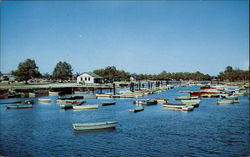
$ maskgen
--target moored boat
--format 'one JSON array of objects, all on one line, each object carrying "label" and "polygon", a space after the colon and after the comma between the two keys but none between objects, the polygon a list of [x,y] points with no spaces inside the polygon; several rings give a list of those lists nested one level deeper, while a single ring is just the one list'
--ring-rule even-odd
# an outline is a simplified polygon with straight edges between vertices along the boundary
[{"label": "moored boat", "polygon": [[25,99],[24,104],[34,104],[36,102],[33,100],[26,100]]},{"label": "moored boat", "polygon": [[67,103],[76,104],[80,105],[86,102],[87,101],[81,100],[57,100],[56,102],[60,104],[61,103]]},{"label": "moored boat", "polygon": [[224,99],[220,99],[222,100],[217,100],[216,103],[219,104],[233,104],[234,102],[234,100]]},{"label": "moored boat", "polygon": [[65,104],[60,104],[60,108],[63,109],[72,109],[73,108],[73,104],[69,103],[63,103]]},{"label": "moored boat", "polygon": [[183,106],[181,110],[182,111],[193,111],[194,107],[195,106]]},{"label": "moored boat", "polygon": [[226,94],[221,94],[220,97],[223,98],[234,100],[238,100],[238,96]]},{"label": "moored boat", "polygon": [[98,98],[111,98],[112,94],[111,93],[107,93],[103,94],[97,93],[96,96]]},{"label": "moored boat", "polygon": [[168,99],[160,98],[155,98],[153,99],[157,101],[157,103],[166,103]]},{"label": "moored boat", "polygon": [[111,102],[102,102],[102,106],[115,105],[117,103],[113,101],[109,101]]},{"label": "moored boat", "polygon": [[192,111],[194,107],[195,106],[183,104],[168,103],[164,103],[163,106],[165,108],[173,110],[188,111]]},{"label": "moored boat", "polygon": [[178,96],[180,97],[175,97],[176,100],[187,100],[198,99],[200,97],[196,96],[192,96],[194,97],[188,96]]},{"label": "moored boat", "polygon": [[57,99],[59,100],[73,100],[80,99],[84,99],[84,96],[71,96],[67,97],[61,97]]},{"label": "moored boat", "polygon": [[60,92],[50,91],[49,92],[49,96],[58,96]]},{"label": "moored boat", "polygon": [[72,106],[74,110],[80,110],[93,109],[98,109],[98,105],[81,105],[79,106]]},{"label": "moored boat", "polygon": [[117,123],[119,122],[113,121],[108,121],[110,122],[106,122],[90,123],[76,123],[72,124],[74,130],[76,131],[80,131],[91,130],[102,129],[115,128]]},{"label": "moored boat", "polygon": [[221,91],[216,89],[205,89],[207,90],[194,91],[190,91],[190,95],[191,97],[195,96],[202,97],[217,97],[224,92]]},{"label": "moored boat", "polygon": [[129,112],[136,112],[134,113],[139,112],[145,110],[143,109],[145,108],[141,106],[133,109],[130,109]]},{"label": "moored boat", "polygon": [[157,101],[152,99],[139,99],[134,101],[135,104],[148,105],[156,105],[157,103]]},{"label": "moored boat", "polygon": [[40,94],[37,92],[30,92],[29,95],[29,97],[36,97]]},{"label": "moored boat", "polygon": [[192,100],[182,100],[180,101],[184,104],[188,103],[191,104],[189,103],[194,104],[199,104],[200,103],[200,99],[194,99]]},{"label": "moored boat", "polygon": [[0,104],[13,104],[22,103],[22,101],[15,101],[11,102],[1,102]]},{"label": "moored boat", "polygon": [[38,99],[38,101],[48,103],[52,102],[51,101],[51,99],[47,99],[42,98]]},{"label": "moored boat", "polygon": [[31,108],[34,106],[31,104],[18,104],[14,105],[7,105],[6,108],[9,109],[22,109]]}]

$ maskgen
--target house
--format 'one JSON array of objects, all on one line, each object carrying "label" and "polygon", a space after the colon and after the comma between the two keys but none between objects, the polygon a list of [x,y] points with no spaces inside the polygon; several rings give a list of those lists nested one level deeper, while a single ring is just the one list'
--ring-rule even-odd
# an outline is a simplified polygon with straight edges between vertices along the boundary
[{"label": "house", "polygon": [[136,81],[136,77],[135,76],[131,76],[130,79],[131,82]]},{"label": "house", "polygon": [[77,77],[77,83],[102,83],[104,79],[104,78],[94,73],[90,72],[85,72],[81,74]]}]

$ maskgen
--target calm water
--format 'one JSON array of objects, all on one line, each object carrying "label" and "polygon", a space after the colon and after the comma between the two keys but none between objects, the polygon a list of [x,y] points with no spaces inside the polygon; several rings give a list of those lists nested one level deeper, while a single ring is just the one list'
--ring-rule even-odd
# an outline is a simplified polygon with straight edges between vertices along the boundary
[{"label": "calm water", "polygon": [[[55,103],[56,97],[49,97],[54,101],[50,104],[35,103],[33,109],[11,110],[6,110],[6,105],[0,105],[0,155],[13,157],[18,156],[91,156],[191,156],[249,156],[249,100],[247,96],[239,96],[241,104],[222,105],[220,106],[215,104],[216,98],[205,98],[201,100],[200,107],[188,113],[163,109],[160,104],[146,107],[143,112],[135,113],[129,113],[128,110],[136,106],[132,103],[133,99],[115,99],[116,105],[104,107],[100,105],[98,110],[77,111],[69,110],[61,110],[59,106]],[[109,130],[81,133],[74,133],[72,129],[72,123],[81,122],[91,122],[114,121],[114,120],[120,123],[115,130]],[[178,90],[196,90],[199,88],[195,86],[193,87],[183,87],[172,89],[162,93],[148,96],[149,98],[158,97],[167,98],[174,102],[174,96],[187,95],[184,93],[179,93]],[[108,99],[88,99],[88,104],[98,104]],[[0,100],[2,102],[7,100]]]}]

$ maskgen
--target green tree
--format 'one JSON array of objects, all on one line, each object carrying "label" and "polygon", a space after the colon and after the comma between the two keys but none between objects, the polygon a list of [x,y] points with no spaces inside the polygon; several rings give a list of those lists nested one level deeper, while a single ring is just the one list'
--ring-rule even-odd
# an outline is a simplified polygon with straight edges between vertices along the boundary
[{"label": "green tree", "polygon": [[130,73],[126,72],[123,70],[117,70],[115,66],[109,66],[104,69],[99,69],[92,71],[96,74],[99,75],[112,82],[113,81],[117,80],[118,81],[125,80],[129,80],[130,76]]},{"label": "green tree", "polygon": [[41,74],[38,70],[38,66],[36,65],[35,60],[29,59],[27,59],[23,62],[19,63],[18,67],[19,68],[15,71],[10,72],[15,76],[16,76],[17,80],[21,81],[25,81],[26,85],[28,82],[26,82],[30,79],[38,77],[42,76],[41,75]]},{"label": "green tree", "polygon": [[53,74],[52,72],[52,77],[56,79],[63,79],[61,80],[67,79],[67,78],[72,76],[72,72],[73,70],[70,64],[66,62],[60,62],[62,61],[58,62],[54,69]]}]

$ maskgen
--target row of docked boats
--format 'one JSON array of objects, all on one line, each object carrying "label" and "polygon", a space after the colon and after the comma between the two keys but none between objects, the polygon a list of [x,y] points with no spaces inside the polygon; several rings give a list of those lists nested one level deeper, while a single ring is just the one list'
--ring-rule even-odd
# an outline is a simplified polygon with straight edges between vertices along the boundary
[{"label": "row of docked boats", "polygon": [[[64,99],[58,99],[56,102],[59,104],[61,109],[69,109],[80,110],[97,109],[99,108],[99,105],[97,104],[86,104],[85,105],[86,101],[77,99],[72,100]],[[113,101],[109,101],[107,102],[102,102],[102,106],[105,106],[114,105],[117,103]]]},{"label": "row of docked boats", "polygon": [[111,92],[109,93],[97,93],[96,96],[98,98],[135,98],[142,97],[147,95],[160,93],[169,89],[175,88],[177,86],[171,85],[166,85],[168,86],[153,88],[154,89],[142,88],[140,90],[136,90],[133,92],[128,90],[124,91],[120,91],[116,93],[115,94]]},{"label": "row of docked boats", "polygon": [[[235,86],[219,85],[207,85],[200,87],[200,90],[198,91],[185,91],[190,94],[190,97],[209,97],[213,98],[214,97],[219,97],[223,96],[226,97],[242,95],[248,95],[249,91],[248,91],[247,87],[241,86]],[[183,92],[182,90],[181,92]]]}]

